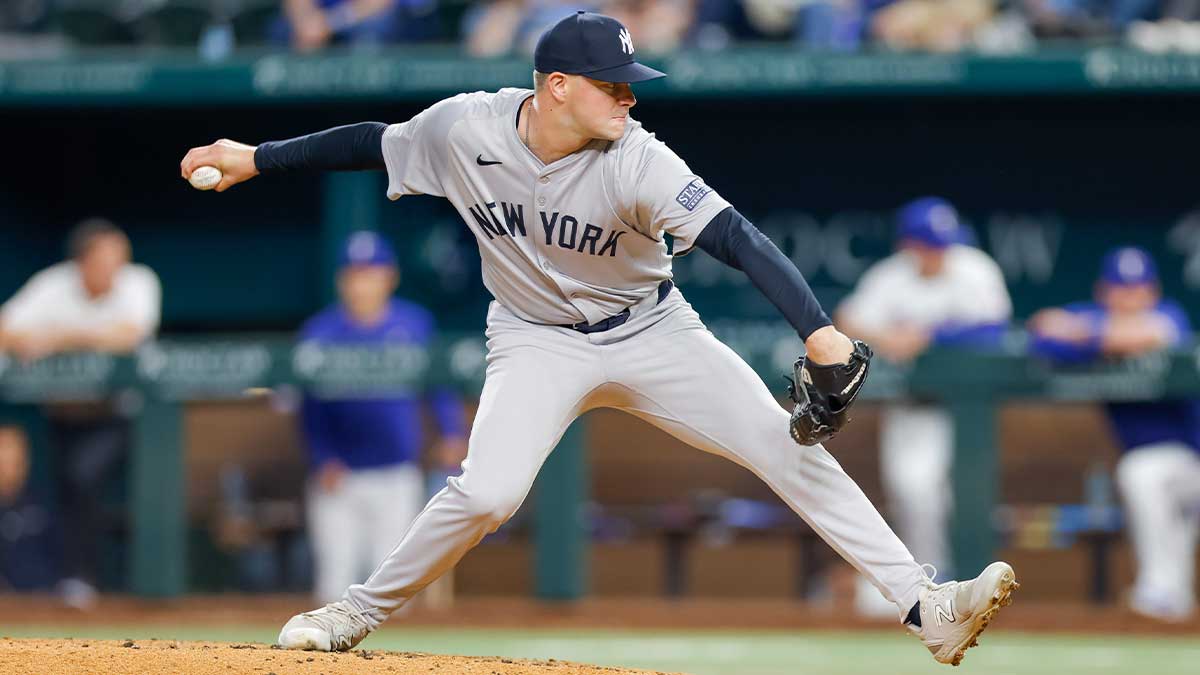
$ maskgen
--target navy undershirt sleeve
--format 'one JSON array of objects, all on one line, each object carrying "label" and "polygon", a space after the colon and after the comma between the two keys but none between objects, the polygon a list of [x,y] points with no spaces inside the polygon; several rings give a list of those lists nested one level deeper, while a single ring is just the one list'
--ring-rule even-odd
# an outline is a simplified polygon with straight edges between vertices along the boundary
[{"label": "navy undershirt sleeve", "polygon": [[263,174],[288,170],[381,170],[386,168],[381,141],[388,125],[378,122],[363,122],[357,124],[341,126],[287,140],[266,142],[259,145],[254,156],[256,168]]},{"label": "navy undershirt sleeve", "polygon": [[799,270],[764,234],[732,207],[728,207],[711,220],[696,239],[695,246],[730,266],[745,272],[751,281],[784,316],[804,340],[818,329],[832,324]]}]

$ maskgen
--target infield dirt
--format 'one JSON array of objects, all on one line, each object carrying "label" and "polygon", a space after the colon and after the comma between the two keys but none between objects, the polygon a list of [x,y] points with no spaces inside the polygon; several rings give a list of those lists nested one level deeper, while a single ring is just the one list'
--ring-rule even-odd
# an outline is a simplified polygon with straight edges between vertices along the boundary
[{"label": "infield dirt", "polygon": [[269,645],[252,643],[242,644],[148,640],[107,641],[80,639],[49,640],[3,638],[0,642],[0,675],[140,675],[146,673],[170,675],[459,675],[657,675],[653,672],[579,664],[556,660],[527,660],[496,657],[467,657],[367,650],[336,654],[282,650]]}]

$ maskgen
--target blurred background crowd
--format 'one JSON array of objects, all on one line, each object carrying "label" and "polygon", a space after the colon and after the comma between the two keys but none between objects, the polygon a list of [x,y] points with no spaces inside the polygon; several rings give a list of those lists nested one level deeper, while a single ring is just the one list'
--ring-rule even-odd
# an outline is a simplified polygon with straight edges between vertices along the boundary
[{"label": "blurred background crowd", "polygon": [[482,57],[529,53],[540,31],[581,6],[619,18],[638,38],[639,50],[660,55],[681,49],[719,50],[736,43],[775,43],[805,50],[847,52],[866,50],[1015,53],[1070,40],[1097,44],[1127,44],[1149,51],[1200,52],[1200,3],[1195,0],[608,0],[584,5],[556,0],[7,0],[0,9],[0,54],[33,53],[47,55],[77,47],[132,45],[199,49],[207,58],[220,59],[236,47],[286,48],[309,53],[333,46],[368,47],[389,44],[457,44],[469,54]]}]

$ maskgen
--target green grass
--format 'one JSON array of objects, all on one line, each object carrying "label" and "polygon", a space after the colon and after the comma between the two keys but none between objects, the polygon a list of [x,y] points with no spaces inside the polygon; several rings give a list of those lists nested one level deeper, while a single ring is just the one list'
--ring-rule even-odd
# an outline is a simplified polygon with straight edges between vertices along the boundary
[{"label": "green grass", "polygon": [[[1092,637],[1051,636],[998,632],[985,634],[980,647],[970,651],[962,667],[953,671],[934,663],[919,643],[897,631],[865,632],[612,631],[508,630],[405,628],[388,628],[372,636],[363,646],[373,649],[534,658],[553,658],[603,665],[622,666],[705,675],[914,675],[922,673],[1001,675],[1141,675],[1195,675],[1200,658],[1200,638]],[[86,637],[92,639],[148,638],[272,643],[276,631],[260,626],[114,628],[70,626],[0,626],[0,634],[13,637]]]}]

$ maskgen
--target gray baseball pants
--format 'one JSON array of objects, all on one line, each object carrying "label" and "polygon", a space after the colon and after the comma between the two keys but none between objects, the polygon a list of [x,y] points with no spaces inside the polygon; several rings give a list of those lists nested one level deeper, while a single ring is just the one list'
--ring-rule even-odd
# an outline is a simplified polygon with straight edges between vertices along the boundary
[{"label": "gray baseball pants", "polygon": [[798,447],[788,433],[789,416],[754,371],[743,360],[711,334],[677,288],[659,304],[655,293],[633,306],[629,321],[608,331],[585,334],[566,328],[530,324],[493,301],[487,319],[487,373],[462,472],[433,497],[389,554],[364,583],[351,586],[344,597],[375,626],[454,565],[487,534],[497,529],[521,506],[541,466],[571,421],[587,410],[604,406],[626,411],[700,449],[733,460],[761,478],[828,543],[895,604],[901,617],[914,605],[926,575],[861,490],[822,446]]}]

